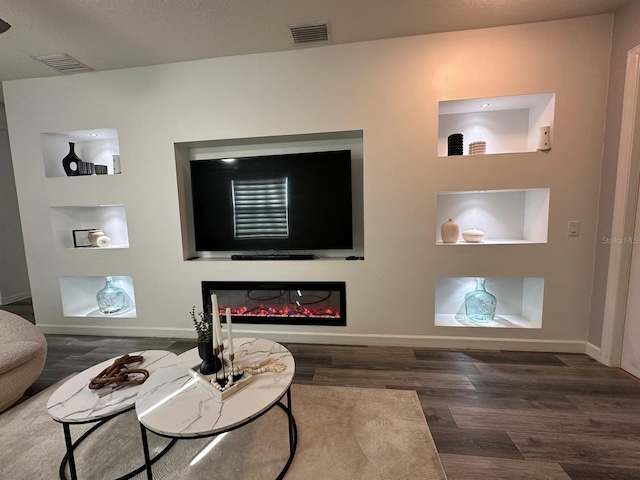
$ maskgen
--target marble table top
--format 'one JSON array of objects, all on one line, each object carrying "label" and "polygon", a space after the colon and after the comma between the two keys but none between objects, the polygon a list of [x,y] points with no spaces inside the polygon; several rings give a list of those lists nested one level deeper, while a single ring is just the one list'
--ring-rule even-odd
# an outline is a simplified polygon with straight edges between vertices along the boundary
[{"label": "marble table top", "polygon": [[240,338],[234,340],[235,364],[251,364],[260,362],[270,358],[285,365],[286,369],[280,373],[268,372],[256,374],[252,382],[245,387],[224,400],[216,396],[207,385],[195,379],[189,371],[193,366],[197,369],[201,362],[196,348],[188,351],[178,356],[178,366],[168,368],[154,375],[142,386],[136,401],[136,411],[139,421],[151,431],[173,437],[198,437],[217,433],[230,429],[256,417],[274,405],[288,389],[292,382],[295,369],[295,363],[292,355],[284,346],[266,339]]},{"label": "marble table top", "polygon": [[[98,390],[91,390],[88,386],[90,381],[121,356],[118,356],[100,363],[79,373],[67,381],[54,392],[49,399],[46,407],[49,414],[56,420],[69,423],[77,423],[95,421],[121,412],[133,406],[140,389],[156,375],[168,368],[177,364],[177,357],[173,352],[153,350],[130,353],[130,355],[143,355],[143,362],[130,364],[130,368],[141,368],[149,371],[149,377],[143,384],[135,386],[128,386],[113,390],[109,393],[101,396],[105,392],[98,394]],[[111,388],[107,386],[99,390],[105,390]]]}]

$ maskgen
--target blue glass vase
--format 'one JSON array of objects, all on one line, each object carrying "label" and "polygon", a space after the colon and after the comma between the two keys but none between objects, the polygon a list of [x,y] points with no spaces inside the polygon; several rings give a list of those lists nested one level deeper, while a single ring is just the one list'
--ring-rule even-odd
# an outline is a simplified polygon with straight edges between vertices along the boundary
[{"label": "blue glass vase", "polygon": [[112,276],[107,276],[105,279],[105,287],[96,293],[96,298],[100,312],[104,314],[114,314],[124,309],[126,302],[126,295],[123,289],[114,285]]},{"label": "blue glass vase", "polygon": [[485,278],[477,278],[475,290],[468,292],[465,296],[465,305],[466,317],[470,320],[477,323],[486,323],[492,321],[494,317],[497,305],[496,297],[485,290]]}]

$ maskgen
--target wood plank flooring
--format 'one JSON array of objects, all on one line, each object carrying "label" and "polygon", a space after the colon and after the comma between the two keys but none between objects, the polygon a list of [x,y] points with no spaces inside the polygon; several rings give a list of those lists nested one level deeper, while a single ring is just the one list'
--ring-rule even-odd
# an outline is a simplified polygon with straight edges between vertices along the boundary
[{"label": "wood plank flooring", "polygon": [[[526,352],[511,352],[365,346],[285,344],[297,360],[294,383],[412,390],[417,392],[433,437],[450,480],[477,479],[487,480],[554,479],[594,480],[599,479],[640,480],[640,381],[620,370],[606,367],[585,355]],[[48,335],[49,352],[45,370],[25,396],[31,396],[68,375],[111,357],[142,349],[164,349],[179,353],[194,347],[194,341],[159,338],[121,338],[82,336]]]}]

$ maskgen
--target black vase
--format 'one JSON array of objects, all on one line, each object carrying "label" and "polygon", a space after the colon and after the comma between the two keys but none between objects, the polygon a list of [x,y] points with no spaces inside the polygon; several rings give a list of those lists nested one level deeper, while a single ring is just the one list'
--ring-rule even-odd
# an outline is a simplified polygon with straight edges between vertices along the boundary
[{"label": "black vase", "polygon": [[199,355],[202,360],[200,367],[200,373],[204,375],[208,375],[213,374],[217,372],[221,369],[222,365],[221,360],[214,353],[213,349],[213,345],[211,341],[207,342],[198,342],[198,351]]},{"label": "black vase", "polygon": [[80,175],[80,166],[82,162],[76,154],[75,155],[74,146],[75,145],[73,142],[69,142],[69,152],[62,160],[63,167],[67,176],[75,176]]}]

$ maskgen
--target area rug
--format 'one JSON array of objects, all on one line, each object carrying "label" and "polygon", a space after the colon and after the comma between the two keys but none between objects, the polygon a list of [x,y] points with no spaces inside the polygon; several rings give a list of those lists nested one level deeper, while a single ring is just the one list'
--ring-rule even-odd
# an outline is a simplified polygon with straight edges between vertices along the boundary
[{"label": "area rug", "polygon": [[[292,406],[298,429],[298,442],[296,454],[285,480],[445,480],[446,476],[415,392],[409,391],[302,385],[292,385]],[[251,480],[275,479],[288,459],[288,432],[285,412],[276,407],[252,423],[219,437],[179,440],[153,467],[153,478],[177,480],[190,479]],[[66,452],[62,426],[51,419],[46,411],[46,402],[56,385],[0,415],[0,479],[53,480],[57,478],[61,460]],[[117,478],[143,465],[143,457],[139,427],[133,410],[111,420],[95,431],[75,449],[78,479],[97,480]],[[150,433],[149,442],[153,455],[163,448],[168,440]],[[75,425],[70,428],[74,440],[92,425]],[[144,472],[135,476],[135,480],[147,478]]]}]

